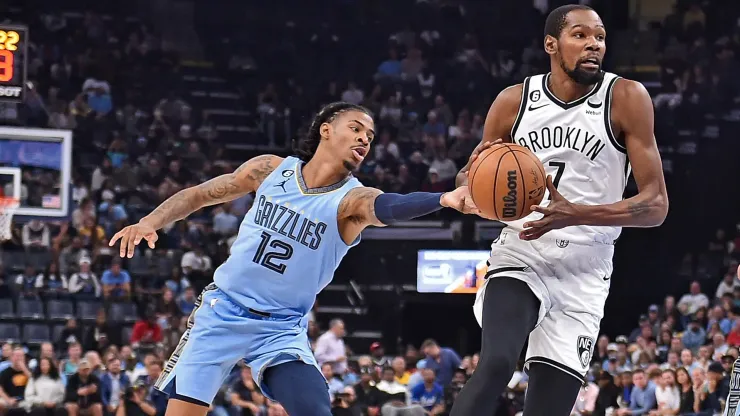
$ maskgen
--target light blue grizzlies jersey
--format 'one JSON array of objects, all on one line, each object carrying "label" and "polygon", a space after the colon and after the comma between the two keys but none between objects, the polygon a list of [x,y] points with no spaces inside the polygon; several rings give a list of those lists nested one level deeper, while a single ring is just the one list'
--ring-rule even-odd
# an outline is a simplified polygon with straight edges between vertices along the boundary
[{"label": "light blue grizzlies jersey", "polygon": [[229,258],[215,271],[214,280],[217,286],[242,307],[275,314],[304,316],[312,307],[316,296],[332,279],[334,272],[348,250],[359,242],[359,237],[349,246],[341,238],[338,226],[337,213],[340,202],[352,188],[363,186],[356,178],[350,176],[337,184],[321,188],[307,188],[301,172],[304,163],[298,158],[288,157],[267,177],[257,190],[254,203],[241,223],[238,235],[232,246]]}]

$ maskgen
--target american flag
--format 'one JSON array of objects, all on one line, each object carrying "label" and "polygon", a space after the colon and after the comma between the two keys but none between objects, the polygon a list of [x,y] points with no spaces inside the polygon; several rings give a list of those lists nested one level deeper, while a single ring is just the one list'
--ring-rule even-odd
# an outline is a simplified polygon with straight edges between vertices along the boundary
[{"label": "american flag", "polygon": [[44,195],[42,199],[42,207],[45,208],[61,208],[61,197],[58,195]]}]

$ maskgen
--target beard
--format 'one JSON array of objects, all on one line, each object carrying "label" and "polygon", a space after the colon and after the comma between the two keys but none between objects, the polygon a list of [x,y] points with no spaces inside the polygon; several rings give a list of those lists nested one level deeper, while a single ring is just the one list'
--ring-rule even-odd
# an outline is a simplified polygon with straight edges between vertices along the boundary
[{"label": "beard", "polygon": [[567,68],[565,63],[561,57],[559,62],[560,66],[567,76],[571,79],[578,84],[588,86],[596,84],[603,79],[604,74],[600,67],[596,72],[591,72],[581,69],[579,65],[582,62],[577,62],[573,70]]}]

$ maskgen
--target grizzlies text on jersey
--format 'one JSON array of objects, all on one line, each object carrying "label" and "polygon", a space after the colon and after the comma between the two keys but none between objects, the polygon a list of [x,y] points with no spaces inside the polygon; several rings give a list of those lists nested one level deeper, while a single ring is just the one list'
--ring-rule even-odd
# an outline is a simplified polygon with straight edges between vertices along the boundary
[{"label": "grizzlies text on jersey", "polygon": [[303,162],[293,157],[288,157],[266,178],[257,191],[254,203],[242,222],[238,236],[231,248],[231,256],[215,271],[214,280],[217,286],[233,297],[235,302],[244,307],[267,312],[305,314],[311,309],[316,295],[331,281],[334,272],[348,249],[357,244],[359,239],[348,246],[341,238],[338,227],[337,212],[340,203],[349,190],[362,185],[357,179],[351,176],[336,184],[323,188],[307,189],[301,173]]}]

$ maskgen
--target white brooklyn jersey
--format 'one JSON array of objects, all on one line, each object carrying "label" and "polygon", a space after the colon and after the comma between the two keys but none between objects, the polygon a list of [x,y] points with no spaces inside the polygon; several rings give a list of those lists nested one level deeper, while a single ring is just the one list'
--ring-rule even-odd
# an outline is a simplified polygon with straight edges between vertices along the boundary
[{"label": "white brooklyn jersey", "polygon": [[[552,176],[554,185],[565,198],[575,204],[593,205],[610,204],[622,200],[630,169],[625,148],[614,136],[610,121],[612,90],[619,76],[605,72],[603,79],[589,93],[577,100],[567,103],[558,99],[548,88],[549,74],[538,75],[527,78],[524,83],[520,108],[511,133],[513,142],[529,149],[542,161],[547,174]],[[580,225],[552,231],[544,236],[553,239],[564,240],[578,244],[613,244],[621,232],[621,227],[591,226]],[[506,223],[512,230],[521,231],[525,222],[540,219],[543,214],[533,213],[523,219]],[[549,205],[550,194],[546,192],[541,206]]]}]

